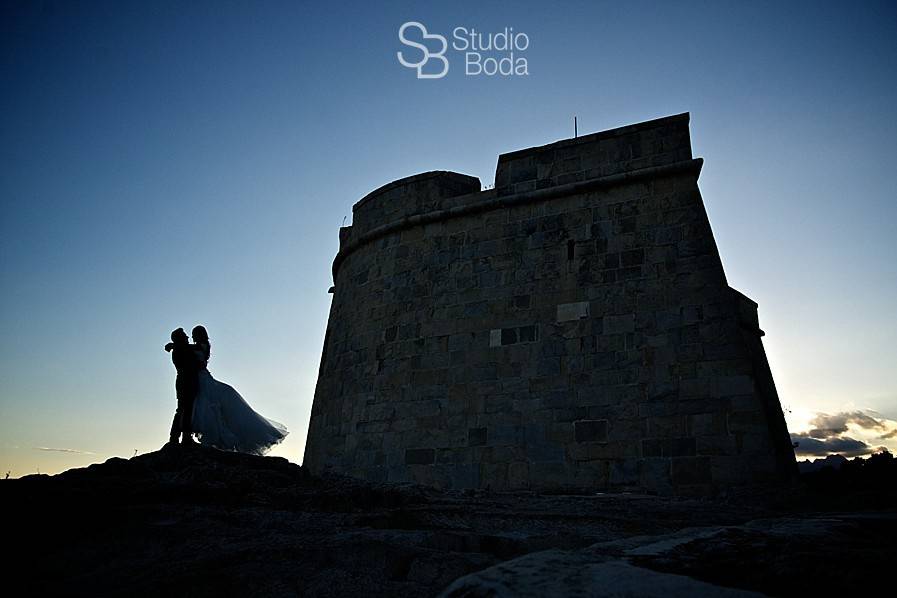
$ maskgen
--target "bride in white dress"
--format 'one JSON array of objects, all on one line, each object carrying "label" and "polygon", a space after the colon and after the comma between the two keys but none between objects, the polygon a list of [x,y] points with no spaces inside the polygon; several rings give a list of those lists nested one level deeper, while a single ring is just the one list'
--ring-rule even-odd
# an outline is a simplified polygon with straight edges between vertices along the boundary
[{"label": "bride in white dress", "polygon": [[[229,385],[214,379],[206,367],[202,367],[199,373],[199,389],[195,400],[192,421],[192,428],[199,438],[200,444],[220,449],[260,455],[266,453],[272,447],[282,441],[288,433],[287,428],[281,424],[267,419],[255,412],[234,388]],[[196,326],[192,332],[193,341],[202,362],[207,365],[210,354],[210,344],[207,332],[203,326]]]}]

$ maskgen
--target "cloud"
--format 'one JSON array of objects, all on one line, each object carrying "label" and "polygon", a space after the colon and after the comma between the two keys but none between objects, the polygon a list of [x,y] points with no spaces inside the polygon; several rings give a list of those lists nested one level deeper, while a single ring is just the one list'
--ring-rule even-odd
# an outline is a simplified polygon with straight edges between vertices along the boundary
[{"label": "cloud", "polygon": [[832,415],[820,413],[809,423],[813,427],[808,433],[810,437],[824,439],[839,436],[848,431],[848,425],[853,424],[868,430],[886,430],[888,426],[885,419],[879,419],[861,411],[853,411],[851,412],[843,412]]},{"label": "cloud", "polygon": [[[867,443],[873,438],[880,440],[885,440],[897,437],[897,422],[886,418],[876,412],[868,410],[854,410],[834,414],[818,413],[809,423],[811,429],[805,432],[791,434],[792,442],[799,443],[794,452],[800,456],[824,456],[835,453],[850,457],[870,454],[886,448],[884,447],[875,447]],[[850,437],[845,435],[851,427],[853,431]]]},{"label": "cloud", "polygon": [[837,453],[849,457],[871,454],[877,450],[863,441],[847,437],[833,437],[822,439],[814,438],[809,434],[791,434],[792,442],[799,443],[794,452],[800,456],[825,456],[831,453]]},{"label": "cloud", "polygon": [[74,449],[66,448],[44,447],[34,447],[35,450],[45,451],[52,452],[57,452],[77,454],[90,455],[96,455],[92,452]]}]

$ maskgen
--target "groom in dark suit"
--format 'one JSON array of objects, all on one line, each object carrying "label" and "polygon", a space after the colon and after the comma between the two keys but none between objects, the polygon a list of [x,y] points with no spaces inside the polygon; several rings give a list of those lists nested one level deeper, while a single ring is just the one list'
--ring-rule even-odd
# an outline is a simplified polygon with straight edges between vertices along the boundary
[{"label": "groom in dark suit", "polygon": [[172,353],[172,360],[177,372],[175,387],[177,399],[177,407],[170,434],[170,444],[176,445],[182,434],[181,444],[190,445],[196,444],[192,437],[192,415],[194,403],[198,390],[198,373],[200,369],[200,359],[189,342],[187,334],[181,327],[171,333],[171,341],[164,348]]}]

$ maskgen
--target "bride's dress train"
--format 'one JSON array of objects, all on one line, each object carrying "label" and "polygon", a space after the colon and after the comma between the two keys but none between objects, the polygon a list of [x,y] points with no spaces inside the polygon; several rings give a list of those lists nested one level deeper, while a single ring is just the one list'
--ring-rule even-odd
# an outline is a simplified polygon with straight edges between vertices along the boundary
[{"label": "bride's dress train", "polygon": [[287,428],[281,424],[267,419],[255,412],[234,388],[227,384],[214,379],[206,369],[199,372],[199,390],[194,405],[192,424],[193,429],[198,435],[201,444],[221,449],[254,454],[264,454],[272,447],[282,441],[288,433]]}]

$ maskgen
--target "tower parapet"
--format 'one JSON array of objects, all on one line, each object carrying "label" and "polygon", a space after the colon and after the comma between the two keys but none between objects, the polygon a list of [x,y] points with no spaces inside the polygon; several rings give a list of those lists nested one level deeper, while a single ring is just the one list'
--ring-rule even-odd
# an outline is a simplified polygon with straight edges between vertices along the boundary
[{"label": "tower parapet", "polygon": [[409,217],[447,209],[456,205],[452,200],[460,196],[477,193],[481,190],[481,184],[478,178],[449,171],[432,171],[396,180],[373,191],[357,202],[353,207],[353,233],[362,234],[381,225],[402,220]]},{"label": "tower parapet", "polygon": [[693,159],[688,126],[689,114],[677,115],[561,141],[546,145],[503,154],[499,158],[495,183],[500,195],[520,193],[656,167],[680,163]]}]

